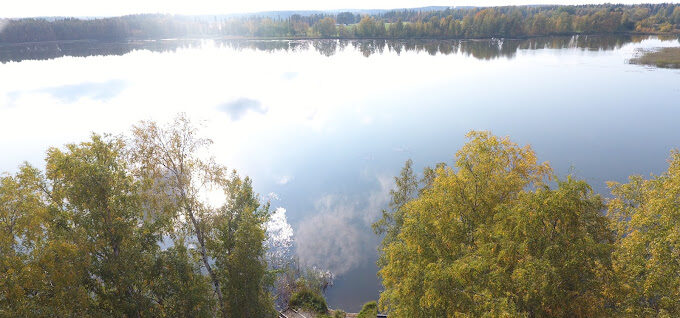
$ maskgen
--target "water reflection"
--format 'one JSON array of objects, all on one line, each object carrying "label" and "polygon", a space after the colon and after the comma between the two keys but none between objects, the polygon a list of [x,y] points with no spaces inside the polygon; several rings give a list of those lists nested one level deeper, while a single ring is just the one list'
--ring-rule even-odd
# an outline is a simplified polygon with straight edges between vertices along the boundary
[{"label": "water reflection", "polygon": [[[499,58],[513,58],[519,50],[530,50],[576,48],[594,51],[604,51],[617,49],[628,43],[639,43],[650,36],[611,35],[605,36],[580,36],[549,37],[526,39],[449,40],[215,40],[215,45],[238,50],[251,50],[269,52],[298,52],[312,49],[322,55],[330,57],[350,46],[366,57],[376,54],[382,54],[386,50],[400,54],[404,52],[426,53],[432,55],[462,54],[483,60],[489,60]],[[53,59],[66,56],[83,57],[105,55],[124,55],[136,50],[147,50],[153,52],[173,52],[180,49],[201,47],[206,44],[206,40],[160,40],[156,41],[136,41],[109,43],[85,41],[38,43],[0,46],[0,63]],[[680,40],[676,37],[658,37],[662,40]]]},{"label": "water reflection", "polygon": [[250,112],[264,114],[268,111],[261,103],[260,101],[252,99],[246,98],[239,98],[239,99],[229,102],[223,104],[219,106],[219,109],[227,113],[233,121],[237,121],[247,113]]},{"label": "water reflection", "polygon": [[115,55],[120,56],[130,53],[137,50],[146,50],[154,52],[173,52],[181,48],[196,48],[202,46],[202,41],[198,40],[159,40],[157,41],[102,42],[96,41],[69,41],[61,42],[29,43],[6,45],[0,45],[0,62],[4,64],[10,62],[19,62],[29,60],[49,60],[67,56],[74,57],[107,56]]},{"label": "water reflection", "polygon": [[269,41],[243,40],[239,41],[231,40],[217,41],[218,45],[240,50],[247,49],[269,52],[284,51],[292,52],[312,49],[325,56],[331,56],[351,46],[365,57],[369,57],[374,54],[382,54],[386,50],[400,54],[404,52],[426,53],[432,55],[447,55],[460,53],[480,59],[487,60],[498,58],[513,58],[519,50],[561,49],[568,48],[578,48],[586,50],[612,50],[617,49],[628,43],[638,43],[650,37],[648,36],[611,35],[613,36],[569,36],[536,38],[519,40],[515,39],[458,40],[337,40],[285,41],[275,40]]}]

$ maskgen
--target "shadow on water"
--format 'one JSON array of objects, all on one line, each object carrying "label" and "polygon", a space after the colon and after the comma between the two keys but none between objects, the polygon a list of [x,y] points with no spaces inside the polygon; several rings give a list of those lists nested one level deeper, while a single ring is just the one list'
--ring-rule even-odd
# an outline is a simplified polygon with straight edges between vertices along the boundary
[{"label": "shadow on water", "polygon": [[[426,53],[430,55],[439,55],[462,54],[483,60],[502,58],[513,58],[519,50],[530,50],[576,48],[587,50],[614,50],[626,44],[639,42],[649,38],[648,36],[611,35],[601,36],[582,36],[565,36],[524,39],[453,40],[215,40],[215,45],[238,50],[251,50],[269,52],[285,51],[290,52],[313,50],[324,56],[332,56],[350,46],[364,56],[369,57],[374,54],[382,54],[387,51],[399,54],[406,52]],[[0,62],[4,63],[31,60],[45,60],[68,56],[77,57],[123,55],[139,50],[145,50],[153,52],[173,52],[179,49],[199,48],[206,44],[206,40],[158,40],[154,41],[105,42],[89,41],[55,42],[6,45],[0,45]]]}]

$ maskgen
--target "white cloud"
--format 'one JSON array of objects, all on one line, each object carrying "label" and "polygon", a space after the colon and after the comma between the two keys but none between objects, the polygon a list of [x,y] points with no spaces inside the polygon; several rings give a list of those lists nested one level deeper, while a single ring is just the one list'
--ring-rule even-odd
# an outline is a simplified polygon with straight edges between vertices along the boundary
[{"label": "white cloud", "polygon": [[232,121],[236,121],[241,119],[245,115],[250,112],[264,114],[269,110],[265,107],[264,107],[260,101],[248,98],[243,98],[243,97],[232,101],[221,104],[218,108],[229,115]]},{"label": "white cloud", "polygon": [[329,270],[335,274],[340,275],[365,263],[375,252],[377,238],[371,230],[371,224],[376,221],[389,199],[389,191],[393,185],[391,178],[381,176],[376,177],[379,187],[365,198],[352,198],[345,196],[327,195],[319,199],[316,204],[316,214],[302,221],[295,236],[296,252],[303,263]]},{"label": "white cloud", "polygon": [[293,180],[293,178],[292,176],[284,175],[285,176],[281,176],[277,181],[277,184],[281,185],[285,185],[289,183],[289,182]]},{"label": "white cloud", "polygon": [[293,233],[294,235],[293,229],[287,221],[285,208],[278,207],[271,216],[269,220],[266,224],[267,240],[265,243],[268,249],[268,257],[273,266],[282,265],[287,259],[291,252]]},{"label": "white cloud", "polygon": [[280,199],[279,195],[278,194],[274,192],[270,192],[267,196],[267,198],[271,201],[279,201]]},{"label": "white cloud", "polygon": [[320,267],[329,270],[337,275],[340,275],[359,265],[364,261],[367,250],[366,243],[370,242],[371,234],[358,228],[354,223],[359,211],[358,207],[349,200],[333,196],[325,196],[317,202],[317,213],[301,223],[295,239],[296,245],[296,252],[302,262],[306,264]]}]

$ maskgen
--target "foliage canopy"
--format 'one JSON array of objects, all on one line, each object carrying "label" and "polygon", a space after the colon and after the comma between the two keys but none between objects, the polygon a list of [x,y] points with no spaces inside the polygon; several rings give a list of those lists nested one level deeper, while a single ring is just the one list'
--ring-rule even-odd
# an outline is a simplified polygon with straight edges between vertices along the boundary
[{"label": "foliage canopy", "polygon": [[422,179],[418,180],[411,161],[407,162],[400,176],[395,178],[396,189],[392,191],[392,206],[375,225],[377,232],[385,235],[380,249],[379,272],[385,288],[380,297],[380,307],[397,317],[455,317],[460,316],[553,317],[648,316],[674,316],[679,314],[677,302],[680,283],[677,279],[679,270],[678,237],[680,185],[680,156],[676,151],[672,155],[668,172],[650,180],[632,176],[629,184],[611,184],[614,198],[607,203],[584,182],[571,177],[561,180],[555,178],[547,164],[539,164],[532,150],[486,132],[470,132],[468,141],[457,154],[453,168],[440,163],[436,168],[425,168]]},{"label": "foliage canopy", "polygon": [[[132,139],[93,134],[89,141],[50,149],[47,154],[45,173],[28,165],[23,165],[17,174],[0,176],[0,317],[66,316],[231,317],[266,317],[274,315],[273,302],[269,293],[270,275],[264,258],[265,224],[269,216],[269,204],[262,204],[252,188],[250,179],[243,178],[199,154],[210,141],[196,137],[196,130],[183,115],[165,128],[149,121],[134,128]],[[205,184],[221,190],[225,203],[215,208],[203,198]]]}]

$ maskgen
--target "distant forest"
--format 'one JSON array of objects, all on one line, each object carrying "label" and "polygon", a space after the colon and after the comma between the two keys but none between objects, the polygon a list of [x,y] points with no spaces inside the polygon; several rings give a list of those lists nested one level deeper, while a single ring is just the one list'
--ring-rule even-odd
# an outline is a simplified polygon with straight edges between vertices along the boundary
[{"label": "distant forest", "polygon": [[259,14],[229,17],[154,15],[134,15],[119,17],[91,19],[62,18],[54,19],[0,19],[0,43],[14,43],[79,40],[91,40],[114,41],[137,39],[216,37],[273,38],[332,38],[351,39],[357,38],[438,39],[488,38],[515,38],[556,35],[630,33],[653,34],[680,34],[680,4],[658,4],[620,5],[606,4],[602,5],[561,6],[517,6],[478,8],[448,8],[440,10],[408,9],[386,11],[370,15],[347,12],[334,13],[292,14],[284,17],[268,14]]}]

